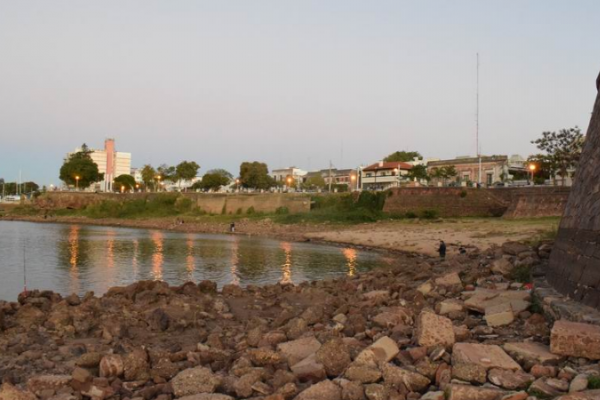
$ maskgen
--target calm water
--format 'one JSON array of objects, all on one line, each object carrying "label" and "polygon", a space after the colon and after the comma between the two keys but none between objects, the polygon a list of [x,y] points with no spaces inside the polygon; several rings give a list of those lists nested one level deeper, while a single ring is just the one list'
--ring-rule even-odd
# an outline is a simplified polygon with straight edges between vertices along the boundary
[{"label": "calm water", "polygon": [[25,260],[28,289],[49,289],[65,295],[75,292],[81,294],[91,290],[100,296],[113,286],[126,285],[137,280],[151,279],[164,280],[175,286],[187,281],[198,282],[205,279],[216,281],[220,287],[229,283],[244,285],[283,282],[298,283],[305,280],[316,280],[331,276],[349,274],[391,264],[391,260],[380,253],[362,252],[354,249],[303,243],[295,243],[238,235],[191,234],[149,230],[91,226],[0,221],[0,299],[14,301],[24,288],[23,265]]}]

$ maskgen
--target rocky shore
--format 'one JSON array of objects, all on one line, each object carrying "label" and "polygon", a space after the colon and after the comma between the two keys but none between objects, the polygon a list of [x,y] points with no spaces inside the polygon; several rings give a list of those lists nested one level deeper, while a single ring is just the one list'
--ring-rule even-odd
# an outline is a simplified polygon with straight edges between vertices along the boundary
[{"label": "rocky shore", "polygon": [[253,399],[258,400],[439,400],[600,399],[600,326],[546,319],[528,286],[514,281],[515,269],[544,264],[552,247],[548,245],[532,248],[513,242],[480,253],[476,251],[445,261],[432,258],[413,258],[396,267],[338,279],[292,285],[275,285],[241,288],[230,284],[218,292],[214,282],[187,283],[174,288],[161,281],[146,281],[114,288],[98,299],[92,292],[81,298],[75,295],[64,298],[55,293],[34,291],[21,295],[16,303],[0,303],[0,400],[160,399],[211,400]]}]

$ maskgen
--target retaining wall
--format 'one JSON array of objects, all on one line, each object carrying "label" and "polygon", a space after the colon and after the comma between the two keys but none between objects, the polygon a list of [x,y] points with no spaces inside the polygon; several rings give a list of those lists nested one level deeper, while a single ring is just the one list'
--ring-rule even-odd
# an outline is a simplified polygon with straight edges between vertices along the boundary
[{"label": "retaining wall", "polygon": [[479,189],[473,188],[436,188],[423,187],[419,188],[403,188],[393,189],[385,204],[384,211],[392,213],[402,213],[413,212],[419,214],[427,210],[434,210],[442,217],[469,217],[478,216],[482,217],[503,216],[510,218],[525,218],[555,216],[561,216],[568,197],[569,188],[548,187]]},{"label": "retaining wall", "polygon": [[[221,214],[224,209],[226,213],[236,213],[239,209],[244,214],[252,206],[256,212],[274,213],[279,207],[286,207],[290,213],[306,212],[310,210],[310,196],[303,194],[274,194],[270,193],[258,194],[229,194],[207,193],[182,193],[186,197],[191,198],[195,205],[208,213]],[[35,200],[35,205],[41,208],[54,209],[81,209],[93,204],[97,204],[105,200],[120,201],[134,199],[142,199],[158,195],[154,193],[136,193],[128,194],[106,193],[66,192],[47,192]]]},{"label": "retaining wall", "polygon": [[[580,164],[575,177],[574,184],[561,223],[557,239],[551,257],[547,278],[551,285],[560,292],[595,308],[600,308],[600,94],[598,94],[587,133]],[[599,75],[597,85],[600,81]]]}]

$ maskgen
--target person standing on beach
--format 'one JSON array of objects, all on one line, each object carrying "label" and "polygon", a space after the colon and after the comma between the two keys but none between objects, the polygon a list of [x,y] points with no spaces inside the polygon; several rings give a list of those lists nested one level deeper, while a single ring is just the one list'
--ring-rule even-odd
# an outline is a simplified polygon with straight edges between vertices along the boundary
[{"label": "person standing on beach", "polygon": [[438,254],[439,252],[440,256],[441,259],[445,259],[446,253],[446,245],[444,241],[442,239],[440,242],[440,245],[438,249]]}]

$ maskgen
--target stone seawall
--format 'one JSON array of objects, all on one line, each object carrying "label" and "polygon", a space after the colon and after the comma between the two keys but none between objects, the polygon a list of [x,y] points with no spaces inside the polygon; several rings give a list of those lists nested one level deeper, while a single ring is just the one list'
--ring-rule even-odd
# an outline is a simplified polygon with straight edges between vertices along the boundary
[{"label": "stone seawall", "polygon": [[[290,213],[306,212],[310,210],[310,196],[302,194],[230,194],[184,193],[182,195],[191,199],[196,206],[209,213],[220,214],[224,211],[230,215],[240,211],[245,214],[252,206],[256,212],[273,212],[282,207],[287,208]],[[136,193],[128,194],[104,193],[64,192],[50,192],[44,194],[35,200],[35,205],[41,208],[50,209],[81,209],[93,204],[97,204],[105,200],[119,201],[137,199],[143,199],[154,196],[161,195],[156,193]]]},{"label": "stone seawall", "polygon": [[561,216],[567,200],[569,189],[557,187],[513,188],[481,189],[469,188],[424,188],[405,188],[393,189],[385,204],[384,211],[392,213],[402,213],[413,212],[417,214],[430,210],[435,211],[442,217],[483,217],[504,216],[510,218],[525,218],[555,216]]},{"label": "stone seawall", "polygon": [[588,130],[580,164],[575,179],[574,185],[564,213],[555,247],[553,251],[547,278],[549,282],[560,292],[593,307],[600,308],[600,93],[596,99],[594,109]]}]

